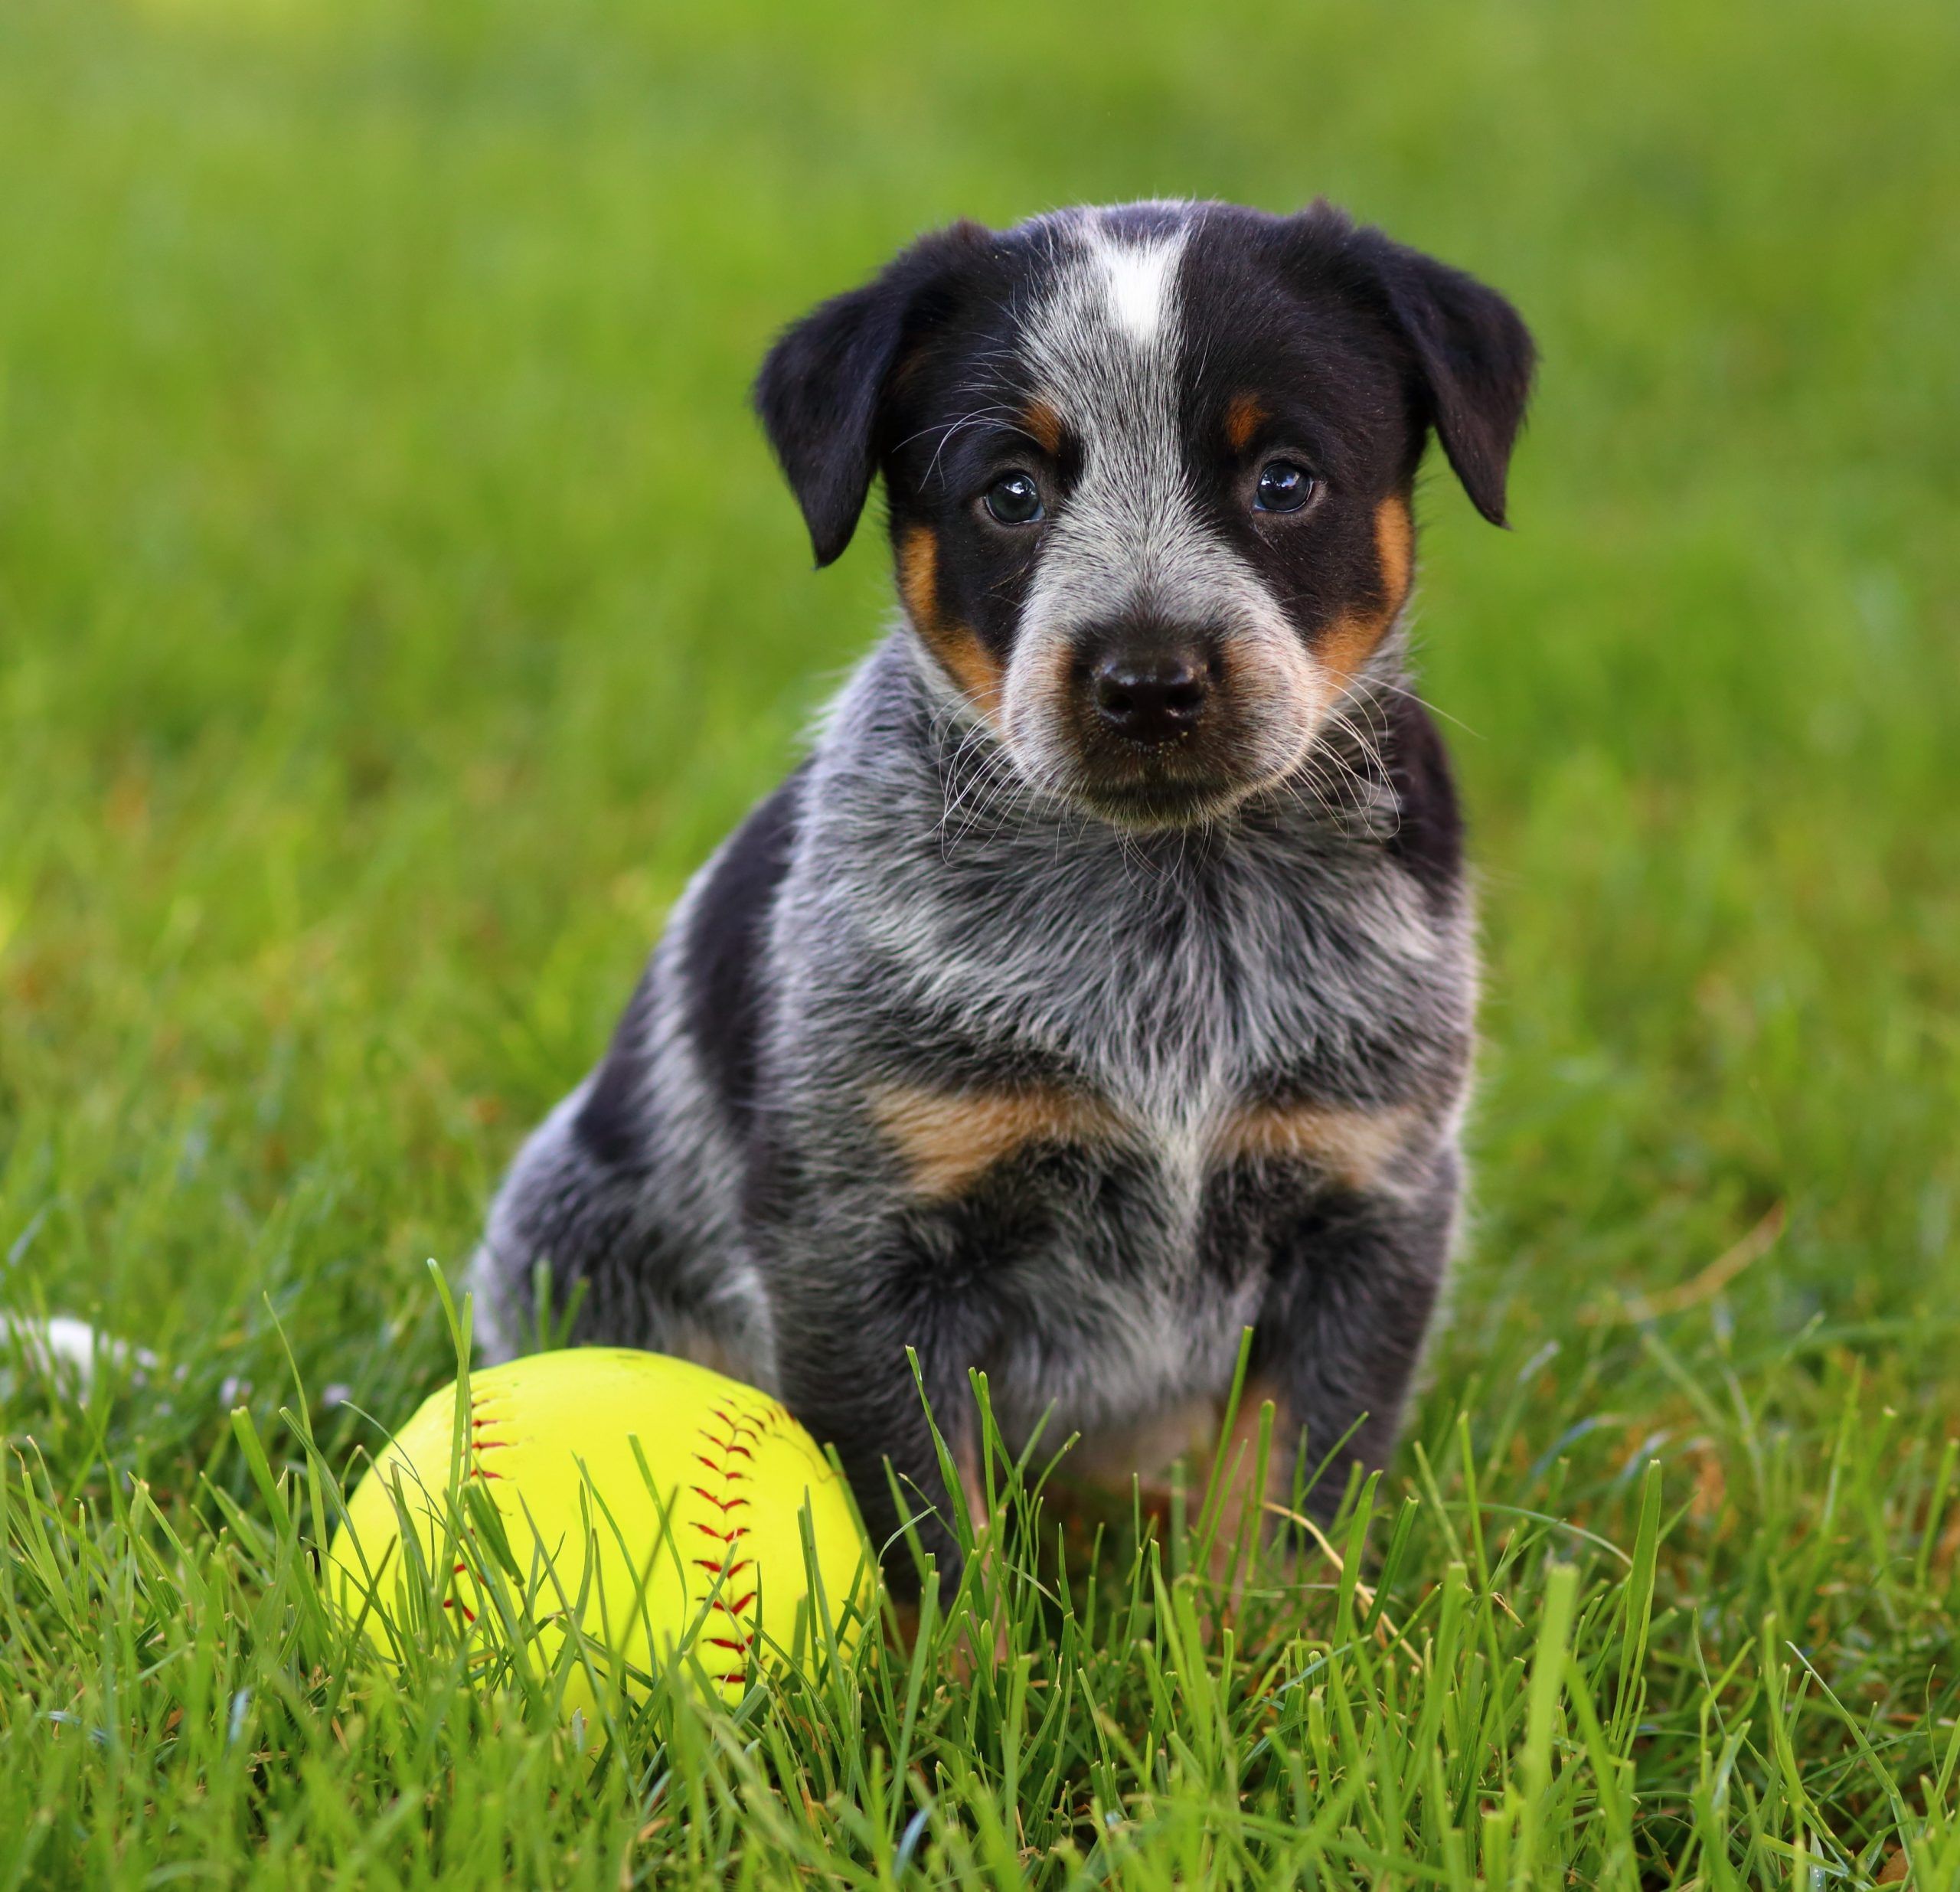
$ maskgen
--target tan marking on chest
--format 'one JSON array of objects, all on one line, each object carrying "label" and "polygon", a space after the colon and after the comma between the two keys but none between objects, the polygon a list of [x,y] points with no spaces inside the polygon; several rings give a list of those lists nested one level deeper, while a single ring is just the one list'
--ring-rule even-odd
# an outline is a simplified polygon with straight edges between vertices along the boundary
[{"label": "tan marking on chest", "polygon": [[1341,687],[1344,687],[1368,661],[1393,626],[1408,597],[1413,572],[1413,528],[1408,502],[1401,495],[1394,495],[1380,502],[1374,515],[1374,538],[1380,589],[1380,603],[1371,606],[1357,607],[1343,613],[1314,639],[1315,652]]},{"label": "tan marking on chest", "polygon": [[1374,1186],[1406,1148],[1418,1122],[1413,1106],[1401,1106],[1372,1112],[1316,1104],[1253,1105],[1238,1112],[1223,1126],[1217,1151],[1223,1161],[1272,1160],[1304,1162],[1349,1188],[1364,1191]]},{"label": "tan marking on chest", "polygon": [[915,629],[950,678],[990,724],[998,728],[1004,678],[1004,670],[968,626],[947,619],[939,609],[937,593],[938,541],[932,528],[922,523],[906,528],[897,552],[897,580],[902,602]]},{"label": "tan marking on chest", "polygon": [[989,1170],[1024,1150],[1109,1142],[1120,1127],[1112,1111],[1097,1100],[1051,1086],[998,1092],[940,1092],[912,1086],[886,1085],[874,1088],[869,1102],[873,1119],[903,1158],[916,1191],[929,1200],[943,1200],[961,1194]]}]

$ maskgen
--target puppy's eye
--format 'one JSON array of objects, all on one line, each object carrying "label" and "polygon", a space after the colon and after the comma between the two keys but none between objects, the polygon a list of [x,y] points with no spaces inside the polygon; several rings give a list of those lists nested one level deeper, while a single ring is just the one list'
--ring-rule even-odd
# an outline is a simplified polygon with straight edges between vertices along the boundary
[{"label": "puppy's eye", "polygon": [[1005,525],[1020,525],[1038,521],[1044,515],[1038,485],[1031,475],[1017,470],[1001,474],[986,490],[983,499],[987,510],[995,521]]},{"label": "puppy's eye", "polygon": [[1313,475],[1296,462],[1281,459],[1268,462],[1262,469],[1257,480],[1253,504],[1255,509],[1274,513],[1289,513],[1299,511],[1311,499],[1317,485]]}]

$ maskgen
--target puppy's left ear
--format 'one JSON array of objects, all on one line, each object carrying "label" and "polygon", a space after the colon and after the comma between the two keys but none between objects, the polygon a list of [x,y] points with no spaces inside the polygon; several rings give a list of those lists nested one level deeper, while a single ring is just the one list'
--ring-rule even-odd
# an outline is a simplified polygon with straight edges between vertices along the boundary
[{"label": "puppy's left ear", "polygon": [[991,240],[991,233],[975,223],[961,222],[918,240],[867,284],[825,302],[780,335],[766,358],[754,387],[754,400],[767,436],[805,517],[818,566],[828,566],[846,550],[861,516],[881,449],[878,425],[890,382],[913,341],[950,311],[959,274]]},{"label": "puppy's left ear", "polygon": [[1470,276],[1370,229],[1355,232],[1354,243],[1370,263],[1393,319],[1410,345],[1423,384],[1427,418],[1474,505],[1492,524],[1504,525],[1507,469],[1528,399],[1536,358],[1535,344],[1517,312],[1505,298]]}]

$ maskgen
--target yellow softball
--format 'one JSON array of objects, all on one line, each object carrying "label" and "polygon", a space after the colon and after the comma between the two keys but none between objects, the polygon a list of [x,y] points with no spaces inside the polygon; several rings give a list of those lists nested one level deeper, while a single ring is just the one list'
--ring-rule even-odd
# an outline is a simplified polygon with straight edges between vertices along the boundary
[{"label": "yellow softball", "polygon": [[[833,1633],[848,1647],[867,1596],[868,1557],[843,1482],[805,1430],[772,1397],[677,1358],[595,1347],[541,1354],[471,1374],[463,1461],[452,1467],[456,1419],[455,1387],[433,1394],[396,1435],[354,1491],[329,1555],[330,1585],[343,1612],[367,1614],[368,1637],[385,1652],[397,1635],[428,1632],[426,1580],[417,1579],[400,1541],[403,1512],[413,1522],[423,1571],[446,1555],[453,1564],[439,1606],[486,1648],[502,1641],[514,1600],[527,1598],[537,1662],[549,1665],[564,1645],[565,1617],[575,1612],[583,1634],[632,1676],[658,1671],[684,1645],[724,1697],[737,1699],[753,1665],[806,1660]],[[565,1708],[591,1708],[593,1694],[581,1668],[568,1679]],[[485,1500],[501,1528],[508,1555],[483,1541]]]}]

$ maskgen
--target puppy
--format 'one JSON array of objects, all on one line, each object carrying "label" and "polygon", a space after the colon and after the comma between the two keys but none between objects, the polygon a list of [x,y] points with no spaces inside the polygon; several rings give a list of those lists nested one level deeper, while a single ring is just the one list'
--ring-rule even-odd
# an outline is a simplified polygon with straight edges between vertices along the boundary
[{"label": "puppy", "polygon": [[839,557],[881,475],[903,615],[824,714],[810,756],[724,843],[684,894],[601,1063],[526,1143],[495,1201],[472,1277],[491,1354],[516,1347],[541,1262],[558,1305],[581,1290],[576,1337],[688,1354],[775,1392],[840,1456],[877,1541],[913,1512],[944,1569],[956,1562],[939,1464],[906,1351],[965,1477],[976,1451],[969,1369],[984,1368],[1006,1443],[1080,1431],[1086,1463],[1143,1473],[1213,1432],[1249,1325],[1256,1397],[1276,1404],[1282,1463],[1383,1459],[1446,1266],[1460,1191],[1459,1131],[1472,1054],[1475,962],[1456,800],[1439,736],[1405,680],[1401,626],[1415,570],[1412,487],[1432,432],[1480,513],[1498,524],[1534,362],[1526,328],[1498,294],[1322,204],[1284,217],[1213,204],[1155,202],[1044,215],[1000,234],[965,222],[916,242],[868,284],[823,304],[775,343],[756,388],[760,417],[806,521],[819,567]]}]

